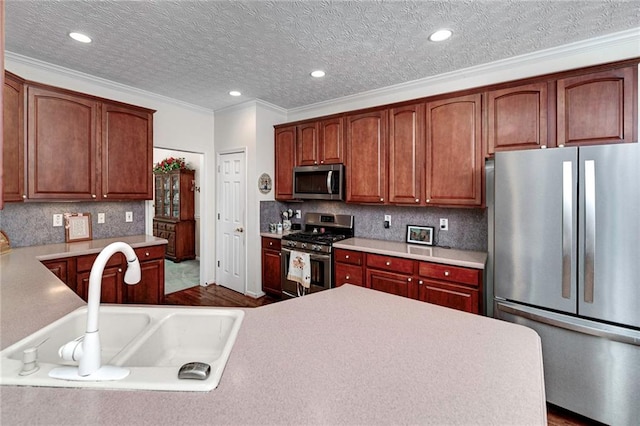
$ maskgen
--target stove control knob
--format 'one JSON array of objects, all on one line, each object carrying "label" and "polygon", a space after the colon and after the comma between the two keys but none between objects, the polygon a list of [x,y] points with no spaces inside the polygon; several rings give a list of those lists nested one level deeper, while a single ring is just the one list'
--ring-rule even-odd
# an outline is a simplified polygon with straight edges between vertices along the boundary
[{"label": "stove control knob", "polygon": [[316,251],[321,251],[322,249],[323,248],[319,245],[312,245],[311,250]]},{"label": "stove control knob", "polygon": [[305,249],[307,246],[307,244],[306,243],[302,243],[300,247],[301,248]]}]

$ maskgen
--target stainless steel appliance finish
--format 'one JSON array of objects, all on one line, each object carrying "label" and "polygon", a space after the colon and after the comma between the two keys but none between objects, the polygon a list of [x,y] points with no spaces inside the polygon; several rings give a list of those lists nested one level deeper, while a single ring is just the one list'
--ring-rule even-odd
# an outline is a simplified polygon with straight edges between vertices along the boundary
[{"label": "stainless steel appliance finish", "polygon": [[495,157],[494,279],[495,317],[533,327],[542,338],[547,398],[550,402],[604,423],[613,424],[637,424],[640,413],[637,397],[640,393],[640,220],[640,144],[625,144],[497,153]]},{"label": "stainless steel appliance finish", "polygon": [[331,164],[329,165],[307,166],[294,167],[293,172],[293,197],[302,200],[344,200],[344,164]]},{"label": "stainless steel appliance finish", "polygon": [[305,218],[305,226],[303,231],[289,234],[282,236],[281,261],[281,274],[282,294],[284,298],[299,297],[302,293],[298,283],[286,279],[292,250],[310,254],[311,275],[310,293],[325,290],[333,287],[333,266],[332,243],[354,236],[354,218],[350,215],[340,215],[316,213],[306,213]]}]

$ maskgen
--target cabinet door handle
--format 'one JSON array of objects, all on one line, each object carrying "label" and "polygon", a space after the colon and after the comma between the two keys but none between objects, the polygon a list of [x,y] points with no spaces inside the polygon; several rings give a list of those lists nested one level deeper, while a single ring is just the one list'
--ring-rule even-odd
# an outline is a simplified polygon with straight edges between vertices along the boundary
[{"label": "cabinet door handle", "polygon": [[96,195],[94,194],[92,194],[92,198],[96,198]]},{"label": "cabinet door handle", "polygon": [[118,272],[121,273],[122,271],[122,269],[120,268],[118,268]]},{"label": "cabinet door handle", "polygon": [[380,202],[383,202],[384,200],[384,198],[380,198]]},{"label": "cabinet door handle", "polygon": [[418,284],[421,285],[423,284],[423,280],[419,280]]},{"label": "cabinet door handle", "polygon": [[416,203],[419,203],[419,199],[417,197],[415,200]]},{"label": "cabinet door handle", "polygon": [[23,199],[27,199],[27,195],[25,194],[23,194],[22,197]]},{"label": "cabinet door handle", "polygon": [[426,202],[429,203],[430,203],[430,199],[426,199]]},{"label": "cabinet door handle", "polygon": [[107,194],[105,194],[104,193],[103,198],[107,198]]},{"label": "cabinet door handle", "polygon": [[350,276],[348,275],[346,275],[345,279],[348,280],[350,279]]},{"label": "cabinet door handle", "polygon": [[409,282],[413,281],[412,280],[412,278],[410,277],[406,280]]}]

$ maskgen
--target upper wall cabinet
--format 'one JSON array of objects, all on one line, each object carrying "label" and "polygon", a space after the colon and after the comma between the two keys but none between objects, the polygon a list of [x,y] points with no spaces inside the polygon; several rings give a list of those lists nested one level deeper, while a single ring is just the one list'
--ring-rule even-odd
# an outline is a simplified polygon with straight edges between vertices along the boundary
[{"label": "upper wall cabinet", "polygon": [[548,113],[548,83],[543,82],[504,89],[491,91],[488,94],[488,122],[487,153],[491,155],[498,151],[547,147],[548,143],[547,117]]},{"label": "upper wall cabinet", "polygon": [[476,94],[426,103],[426,162],[425,197],[427,205],[482,206],[482,181],[483,171],[481,122],[482,116],[482,94]]},{"label": "upper wall cabinet", "polygon": [[4,100],[3,110],[4,126],[3,132],[4,138],[3,157],[3,182],[4,202],[21,201],[27,197],[25,185],[25,147],[24,124],[24,81],[13,74],[6,73],[4,83],[4,90],[3,94]]},{"label": "upper wall cabinet", "polygon": [[637,66],[623,68],[561,79],[557,80],[557,142],[559,146],[631,142],[637,141],[637,125],[635,121],[637,117]]},{"label": "upper wall cabinet", "polygon": [[96,173],[97,165],[98,103],[95,99],[77,94],[65,93],[52,89],[28,86],[28,199],[58,199],[89,200],[97,198]]},{"label": "upper wall cabinet", "polygon": [[[5,178],[3,188],[6,201],[39,200],[147,200],[153,198],[152,187],[153,111],[54,87],[24,81],[8,72],[3,94],[8,98],[4,105],[3,114],[9,125],[4,132],[5,144],[3,149]],[[23,132],[25,116],[27,135]]]},{"label": "upper wall cabinet", "polygon": [[337,117],[314,122],[297,125],[296,157],[296,166],[303,166],[325,164],[335,164],[343,162],[343,121],[342,117]]},{"label": "upper wall cabinet", "polygon": [[102,172],[101,179],[102,194],[103,199],[152,199],[153,184],[152,180],[153,148],[153,114],[148,110],[122,106],[104,102],[102,106],[101,168]]},{"label": "upper wall cabinet", "polygon": [[389,109],[389,131],[388,152],[389,186],[389,203],[408,204],[418,204],[425,199],[422,196],[422,184],[424,165],[424,104],[418,104]]},{"label": "upper wall cabinet", "polygon": [[384,203],[386,199],[387,189],[386,177],[387,173],[387,158],[386,154],[387,136],[387,110],[380,110],[371,112],[346,116],[346,180],[347,202],[370,203]]},{"label": "upper wall cabinet", "polygon": [[288,126],[275,129],[275,200],[285,201],[293,199],[293,169],[296,159],[296,126]]}]

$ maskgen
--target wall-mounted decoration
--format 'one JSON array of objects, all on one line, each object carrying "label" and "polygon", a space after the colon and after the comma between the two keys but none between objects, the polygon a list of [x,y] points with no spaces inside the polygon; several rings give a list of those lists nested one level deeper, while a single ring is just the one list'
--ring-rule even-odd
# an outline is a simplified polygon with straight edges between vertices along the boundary
[{"label": "wall-mounted decoration", "polygon": [[91,213],[64,213],[65,223],[65,238],[66,242],[71,242],[91,240],[92,238],[92,230]]},{"label": "wall-mounted decoration", "polygon": [[433,245],[433,237],[434,227],[426,226],[407,225],[407,232],[406,241],[409,243],[421,244],[426,245]]},{"label": "wall-mounted decoration", "polygon": [[271,191],[272,187],[272,180],[268,173],[263,173],[259,178],[258,182],[258,186],[259,190],[262,194],[267,194]]}]

